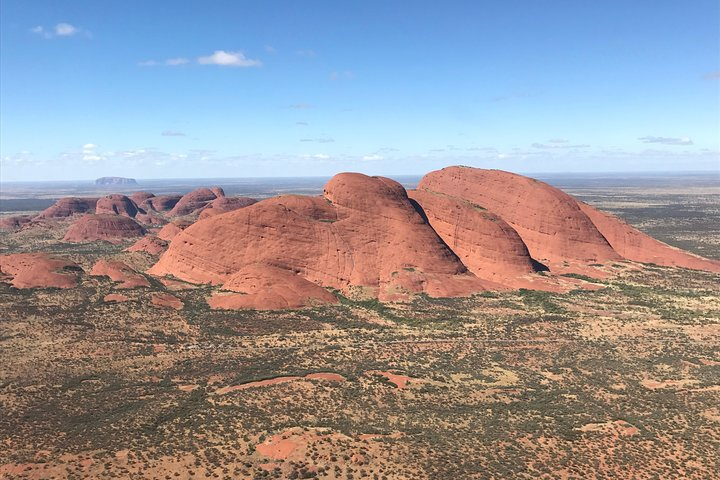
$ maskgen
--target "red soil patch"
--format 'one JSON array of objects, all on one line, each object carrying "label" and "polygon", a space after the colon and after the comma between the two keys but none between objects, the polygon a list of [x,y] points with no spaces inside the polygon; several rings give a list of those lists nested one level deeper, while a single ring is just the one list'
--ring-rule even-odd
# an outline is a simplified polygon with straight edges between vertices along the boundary
[{"label": "red soil patch", "polygon": [[145,277],[134,270],[121,261],[110,261],[102,259],[97,262],[93,267],[91,271],[91,275],[96,276],[108,276],[115,282],[121,283],[118,287],[124,289],[142,287],[149,287],[150,283]]},{"label": "red soil patch", "polygon": [[308,445],[331,438],[341,441],[347,441],[351,439],[344,435],[332,432],[328,433],[322,433],[313,429],[308,430],[304,430],[297,428],[293,428],[273,436],[264,442],[259,444],[255,447],[256,451],[261,455],[268,457],[274,460],[279,460],[302,459],[307,452]]},{"label": "red soil patch", "polygon": [[312,373],[305,376],[304,378],[309,379],[317,379],[331,381],[336,381],[341,382],[347,380],[342,375],[334,373],[321,372],[319,373]]},{"label": "red soil patch", "polygon": [[8,282],[17,288],[71,288],[77,286],[77,274],[83,270],[75,263],[63,258],[42,253],[23,253],[19,254],[0,255],[0,280]]},{"label": "red soil patch", "polygon": [[366,373],[375,374],[383,376],[390,382],[394,384],[398,389],[405,389],[410,381],[415,380],[411,377],[386,371],[370,371]]},{"label": "red soil patch", "polygon": [[128,301],[129,299],[128,297],[122,294],[118,294],[114,293],[115,294],[110,294],[106,295],[103,299],[104,302],[119,302],[117,303]]},{"label": "red soil patch", "polygon": [[73,224],[68,230],[64,238],[65,241],[74,242],[87,242],[101,240],[108,241],[112,243],[118,243],[128,239],[139,237],[145,235],[145,229],[139,224],[131,218],[119,215],[95,215],[89,214],[82,217]]},{"label": "red soil patch", "polygon": [[151,298],[151,303],[158,307],[175,309],[176,310],[182,310],[184,306],[183,302],[178,298],[170,294],[164,293],[154,293]]}]

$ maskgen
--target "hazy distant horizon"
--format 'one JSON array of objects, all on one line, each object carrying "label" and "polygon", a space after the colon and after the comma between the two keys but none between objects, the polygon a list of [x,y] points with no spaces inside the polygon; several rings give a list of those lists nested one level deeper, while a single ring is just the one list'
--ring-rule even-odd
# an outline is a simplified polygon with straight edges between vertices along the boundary
[{"label": "hazy distant horizon", "polygon": [[[715,178],[720,182],[720,169],[706,170],[656,170],[620,171],[539,171],[535,172],[529,171],[511,171],[511,173],[539,178],[544,177],[581,177],[606,176],[610,177],[627,176],[631,177],[652,176],[656,177],[671,176],[680,176],[709,175],[709,179]],[[352,172],[350,169],[326,175],[258,176],[225,176],[163,177],[124,177],[120,175],[104,175],[104,177],[110,177],[131,178],[137,182],[137,186],[141,186],[145,182],[175,182],[226,180],[224,181],[243,180],[324,179],[328,179],[337,173]],[[5,181],[0,178],[0,185],[31,184],[93,184],[100,177],[57,180],[45,180],[41,179],[25,180],[15,180]],[[420,178],[431,171],[421,173],[383,174],[364,173],[371,176],[385,176],[390,178],[411,177]],[[96,187],[110,190],[120,188],[132,188],[134,185],[113,185],[101,186]]]}]

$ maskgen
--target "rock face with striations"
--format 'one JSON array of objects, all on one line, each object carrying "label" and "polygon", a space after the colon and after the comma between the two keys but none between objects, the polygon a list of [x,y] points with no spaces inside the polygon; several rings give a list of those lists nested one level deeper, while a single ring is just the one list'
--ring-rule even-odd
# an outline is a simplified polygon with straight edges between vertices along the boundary
[{"label": "rock face with striations", "polygon": [[87,242],[101,240],[108,241],[112,243],[118,243],[128,239],[139,237],[145,234],[145,229],[133,219],[122,215],[102,215],[88,214],[77,220],[67,231],[64,240],[71,242]]},{"label": "rock face with striations", "polygon": [[249,206],[257,202],[257,200],[246,197],[219,197],[207,204],[200,212],[199,219],[207,218],[213,216]]},{"label": "rock face with striations", "polygon": [[[420,292],[433,296],[461,296],[491,288],[532,288],[564,291],[577,287],[580,280],[554,275],[573,267],[587,267],[591,273],[604,274],[588,264],[627,260],[720,271],[720,263],[688,254],[654,240],[621,221],[580,202],[561,191],[542,182],[506,172],[458,167],[452,167],[427,174],[409,196],[401,185],[387,178],[348,173],[336,175],[325,186],[322,198],[291,195],[272,198],[220,215],[208,215],[183,230],[175,225],[165,227],[159,236],[174,237],[168,249],[148,272],[157,276],[170,275],[189,282],[221,285],[228,293],[215,295],[208,301],[214,308],[292,308],[336,301],[326,288],[338,289],[347,294],[371,296],[384,300],[402,300]],[[192,211],[198,203],[212,202],[210,190],[196,191],[180,206]],[[538,269],[551,270],[538,276]]]},{"label": "rock face with striations", "polygon": [[513,281],[519,277],[535,273],[537,269],[524,242],[515,230],[501,218],[487,210],[464,199],[426,190],[416,190],[409,193],[432,227],[449,247],[453,250],[472,273],[481,278],[514,287]]},{"label": "rock face with striations", "polygon": [[132,178],[120,177],[102,177],[95,180],[95,184],[101,186],[131,185],[135,185],[137,184],[136,180]]},{"label": "rock face with striations", "polygon": [[418,189],[458,197],[484,208],[497,215],[510,225],[521,237],[533,258],[543,263],[557,264],[567,261],[589,263],[621,259],[573,198],[560,190],[534,179],[498,170],[487,170],[464,167],[449,167],[427,174],[418,185]]},{"label": "rock face with striations", "polygon": [[[319,286],[336,288],[348,292],[361,291],[381,299],[407,298],[409,294],[424,292],[434,296],[459,296],[484,289],[482,282],[468,271],[453,252],[447,247],[412,205],[403,187],[391,179],[346,173],[337,175],[324,187],[324,197],[283,196],[265,200],[244,208],[197,222],[175,237],[168,250],[149,272],[156,275],[171,274],[181,279],[197,283],[227,284],[229,289],[237,290],[249,278],[258,278],[258,271],[267,266],[273,268],[271,276],[278,279],[278,287],[291,291],[306,290],[308,295],[302,302],[328,301],[314,288],[300,288],[294,276],[292,283],[286,276],[292,274]],[[252,275],[241,275],[252,266]]]}]

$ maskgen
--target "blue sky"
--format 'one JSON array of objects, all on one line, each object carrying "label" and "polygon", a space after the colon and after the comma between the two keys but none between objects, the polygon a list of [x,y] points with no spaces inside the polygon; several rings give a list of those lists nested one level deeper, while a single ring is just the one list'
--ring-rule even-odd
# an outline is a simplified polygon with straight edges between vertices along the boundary
[{"label": "blue sky", "polygon": [[419,174],[454,163],[522,172],[720,170],[720,5],[716,0],[559,1],[298,1],[66,1],[0,0],[0,180],[88,179],[108,174],[147,178],[328,175],[341,171],[360,171],[373,174]]}]

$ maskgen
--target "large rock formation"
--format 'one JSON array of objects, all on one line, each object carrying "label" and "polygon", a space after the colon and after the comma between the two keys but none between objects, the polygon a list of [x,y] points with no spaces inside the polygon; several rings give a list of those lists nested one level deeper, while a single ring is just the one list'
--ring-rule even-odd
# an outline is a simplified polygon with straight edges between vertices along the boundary
[{"label": "large rock formation", "polygon": [[181,198],[170,212],[170,214],[176,216],[189,215],[203,208],[215,199],[223,197],[225,192],[219,187],[214,187],[212,188],[199,188],[188,193]]},{"label": "large rock formation", "polygon": [[566,261],[588,263],[621,259],[573,198],[560,190],[538,180],[499,170],[487,170],[464,167],[449,167],[428,174],[419,182],[418,189],[461,198],[488,210],[502,218],[515,229],[527,246],[532,258],[546,264],[561,264]]},{"label": "large rock formation", "polygon": [[171,211],[182,197],[181,195],[169,194],[171,195],[161,195],[148,198],[139,204],[145,211],[167,212]]},{"label": "large rock formation", "polygon": [[120,177],[102,177],[95,180],[95,184],[101,186],[129,185],[135,185],[137,184],[136,180],[132,178]]},{"label": "large rock formation", "polygon": [[125,216],[117,215],[102,215],[88,214],[77,220],[67,231],[64,240],[71,242],[87,242],[101,240],[117,243],[129,239],[139,237],[145,234],[145,229],[133,219]]},{"label": "large rock formation", "polygon": [[123,215],[129,217],[134,217],[139,213],[138,208],[134,201],[125,195],[117,194],[111,194],[99,199],[96,204],[96,214],[110,214]]},{"label": "large rock formation", "polygon": [[138,191],[131,194],[130,198],[136,205],[140,205],[147,200],[156,196],[153,193],[145,191]]},{"label": "large rock formation", "polygon": [[426,190],[409,191],[409,197],[417,202],[417,206],[426,217],[431,226],[467,267],[473,273],[480,278],[515,287],[527,287],[528,285],[515,285],[517,279],[537,272],[537,267],[530,255],[527,247],[516,231],[503,219],[483,208],[464,199]]},{"label": "large rock formation", "polygon": [[[168,250],[149,272],[156,275],[171,274],[181,279],[198,283],[228,284],[228,288],[237,289],[235,275],[252,265],[255,270],[268,266],[296,274],[312,283],[349,292],[361,291],[381,299],[406,298],[408,294],[424,292],[434,296],[459,296],[483,289],[483,283],[468,271],[453,252],[447,247],[412,205],[403,187],[393,180],[349,173],[337,175],[325,186],[324,197],[283,196],[262,201],[245,208],[199,221],[177,235]],[[299,287],[295,283],[284,286],[290,291]],[[284,277],[274,270],[271,277],[280,279]]]},{"label": "large rock formation", "polygon": [[207,204],[200,212],[199,219],[203,219],[212,216],[246,207],[255,203],[257,203],[257,200],[246,197],[220,197]]},{"label": "large rock formation", "polygon": [[42,211],[37,218],[62,218],[71,216],[77,214],[82,214],[94,211],[98,198],[65,197],[57,200],[55,204]]},{"label": "large rock formation", "polygon": [[63,258],[42,253],[19,253],[21,254],[0,255],[0,280],[7,281],[17,288],[71,288],[77,286],[77,274],[83,270],[75,263]]},{"label": "large rock formation", "polygon": [[157,233],[157,237],[168,242],[172,241],[177,235],[193,223],[193,222],[187,219],[176,219],[176,220],[167,224],[160,229]]}]

